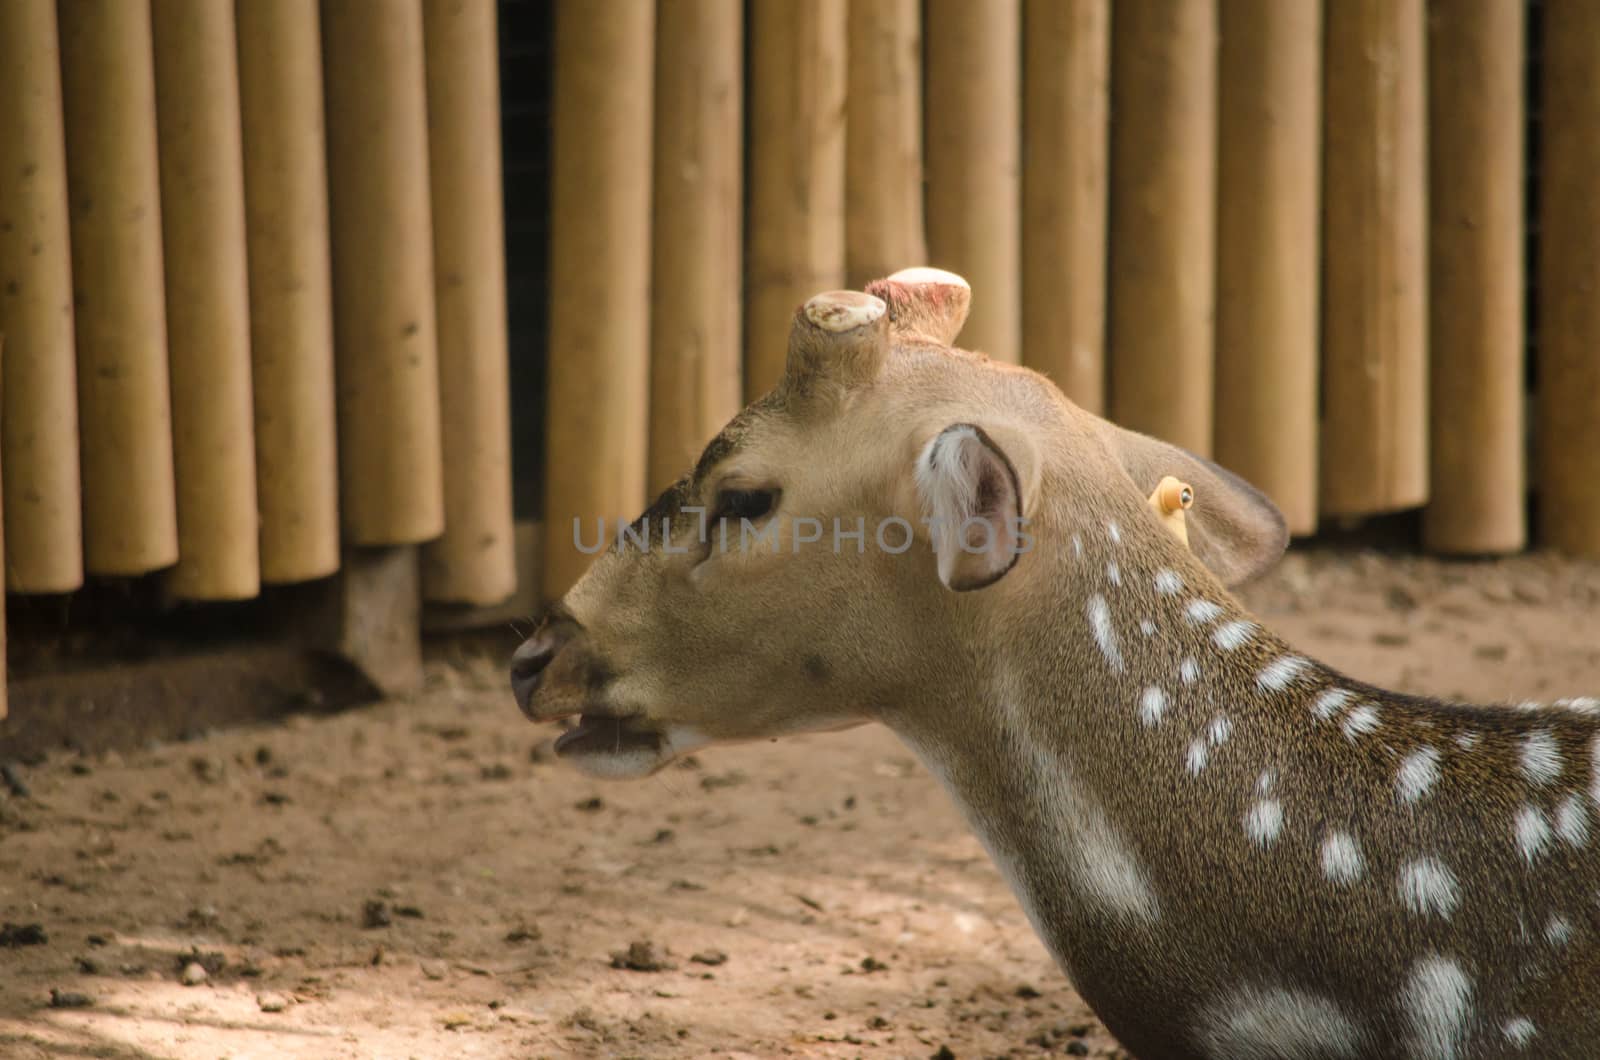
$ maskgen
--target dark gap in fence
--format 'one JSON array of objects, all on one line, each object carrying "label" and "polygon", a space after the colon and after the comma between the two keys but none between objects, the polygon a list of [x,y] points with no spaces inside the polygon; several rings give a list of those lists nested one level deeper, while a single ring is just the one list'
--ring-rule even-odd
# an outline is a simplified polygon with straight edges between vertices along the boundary
[{"label": "dark gap in fence", "polygon": [[555,57],[555,20],[552,0],[498,0],[508,318],[514,514],[518,520],[541,517],[545,436],[553,81]]},{"label": "dark gap in fence", "polygon": [[[1540,230],[1544,25],[1544,0],[1526,0],[1525,11],[1524,73],[1525,79],[1524,120],[1524,354],[1526,396],[1528,412],[1524,451],[1527,455],[1529,471],[1527,489],[1530,496],[1538,492],[1533,438],[1536,427],[1534,398],[1539,384],[1538,364],[1540,332],[1539,305],[1540,283]],[[1528,509],[1530,541],[1540,542],[1543,533],[1538,506],[1530,503]]]}]

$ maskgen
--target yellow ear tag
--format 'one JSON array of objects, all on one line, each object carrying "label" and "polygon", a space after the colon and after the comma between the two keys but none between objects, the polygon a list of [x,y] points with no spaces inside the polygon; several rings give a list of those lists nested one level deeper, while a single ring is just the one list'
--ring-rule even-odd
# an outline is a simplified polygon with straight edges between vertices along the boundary
[{"label": "yellow ear tag", "polygon": [[1184,512],[1194,504],[1194,492],[1190,485],[1169,475],[1162,478],[1148,500],[1163,524],[1187,547],[1189,542]]}]

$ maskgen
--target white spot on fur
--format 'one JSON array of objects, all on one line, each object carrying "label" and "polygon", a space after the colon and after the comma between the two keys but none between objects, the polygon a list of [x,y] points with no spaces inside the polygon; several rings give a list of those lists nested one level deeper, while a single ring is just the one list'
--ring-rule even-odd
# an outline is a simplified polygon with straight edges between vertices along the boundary
[{"label": "white spot on fur", "polygon": [[1197,737],[1189,744],[1186,755],[1186,766],[1191,775],[1198,776],[1208,764],[1209,751],[1205,738]]},{"label": "white spot on fur", "polygon": [[1208,726],[1208,738],[1212,747],[1219,747],[1226,743],[1231,735],[1232,729],[1232,722],[1224,715],[1217,715]]},{"label": "white spot on fur", "polygon": [[1189,685],[1195,684],[1200,676],[1200,669],[1198,663],[1191,657],[1186,657],[1181,662],[1179,668],[1179,676],[1183,683]]},{"label": "white spot on fur", "polygon": [[1123,844],[1106,818],[1099,814],[1079,835],[1080,855],[1074,861],[1074,874],[1083,890],[1103,905],[1146,921],[1155,921],[1159,916],[1156,900],[1145,873],[1129,848]]},{"label": "white spot on fur", "polygon": [[1195,1034],[1196,1043],[1214,1060],[1325,1060],[1358,1056],[1359,1032],[1354,1022],[1331,999],[1295,989],[1246,985],[1209,1005],[1200,1015]]},{"label": "white spot on fur", "polygon": [[1090,598],[1087,607],[1088,618],[1097,644],[1111,669],[1120,674],[1125,667],[1116,634],[1111,622],[1109,606],[1103,596],[1096,594]]},{"label": "white spot on fur", "polygon": [[1455,737],[1456,744],[1463,750],[1469,751],[1476,747],[1481,739],[1480,734],[1473,731],[1467,731],[1459,734]]},{"label": "white spot on fur", "polygon": [[1167,708],[1167,698],[1163,690],[1156,686],[1149,686],[1142,693],[1140,704],[1140,716],[1145,725],[1152,727],[1158,724]]},{"label": "white spot on fur", "polygon": [[1107,564],[1106,571],[1106,575],[1109,582],[1114,586],[1120,586],[1122,582],[1120,567],[1114,560]]},{"label": "white spot on fur", "polygon": [[1560,914],[1553,914],[1547,922],[1544,931],[1544,936],[1547,942],[1554,946],[1563,945],[1569,941],[1573,933],[1574,928],[1572,922],[1566,917]]},{"label": "white spot on fur", "polygon": [[1251,805],[1244,818],[1244,830],[1260,846],[1268,846],[1278,838],[1281,832],[1283,821],[1283,812],[1281,804],[1274,798],[1261,798]]},{"label": "white spot on fur", "polygon": [[1555,705],[1577,713],[1594,716],[1600,713],[1600,698],[1584,696],[1558,700]]},{"label": "white spot on fur", "polygon": [[1458,903],[1458,891],[1456,878],[1446,865],[1437,859],[1425,856],[1401,865],[1398,886],[1401,902],[1411,911],[1419,915],[1435,914],[1446,919],[1452,914]]},{"label": "white spot on fur", "polygon": [[1072,542],[1074,551],[1075,558],[1081,559],[1083,555],[1083,548],[1081,536],[1075,533],[1072,538]]},{"label": "white spot on fur", "polygon": [[1297,676],[1310,667],[1309,661],[1301,657],[1286,655],[1272,661],[1259,672],[1256,679],[1258,686],[1263,690],[1269,692],[1281,691]]},{"label": "white spot on fur", "polygon": [[1552,833],[1542,810],[1532,805],[1524,805],[1515,812],[1513,824],[1513,829],[1517,845],[1526,860],[1531,864],[1536,860],[1550,842]]},{"label": "white spot on fur", "polygon": [[1424,797],[1433,787],[1440,775],[1439,767],[1440,755],[1433,747],[1423,747],[1407,756],[1402,762],[1397,772],[1396,779],[1397,796],[1402,802],[1413,803]]},{"label": "white spot on fur", "polygon": [[1556,818],[1556,832],[1570,845],[1580,847],[1586,845],[1589,835],[1588,809],[1583,800],[1582,796],[1574,794],[1565,798],[1558,808]]},{"label": "white spot on fur", "polygon": [[1146,618],[1141,621],[1140,625],[1140,629],[1144,636],[1149,637],[1154,635],[1157,628],[1152,620]]},{"label": "white spot on fur", "polygon": [[1529,734],[1523,739],[1519,754],[1520,767],[1523,773],[1532,783],[1541,785],[1551,783],[1561,775],[1563,764],[1558,746],[1552,733],[1544,729]]},{"label": "white spot on fur", "polygon": [[1352,741],[1363,735],[1373,731],[1379,726],[1379,714],[1375,706],[1364,704],[1351,710],[1346,716],[1342,726],[1344,734]]},{"label": "white spot on fur", "polygon": [[1544,705],[1541,701],[1529,700],[1524,700],[1515,705],[1516,709],[1527,712],[1532,712],[1542,710]]},{"label": "white spot on fur", "polygon": [[1414,964],[1401,995],[1412,1031],[1413,1053],[1418,1060],[1458,1060],[1468,1031],[1473,985],[1456,961],[1432,953]]},{"label": "white spot on fur", "polygon": [[1190,602],[1185,609],[1186,619],[1192,624],[1198,625],[1211,622],[1222,615],[1224,609],[1219,605],[1209,600],[1197,599]]},{"label": "white spot on fur", "polygon": [[1600,805],[1600,735],[1596,735],[1593,740],[1591,747],[1591,785],[1590,790],[1591,798]]},{"label": "white spot on fur", "polygon": [[1502,1027],[1502,1031],[1506,1039],[1514,1046],[1520,1048],[1525,1047],[1535,1036],[1537,1032],[1536,1028],[1532,1021],[1524,1017],[1515,1017],[1505,1022]]},{"label": "white spot on fur", "polygon": [[1331,688],[1322,692],[1316,699],[1311,708],[1314,716],[1323,721],[1331,720],[1341,709],[1355,698],[1354,693],[1346,689],[1340,688]]},{"label": "white spot on fur", "polygon": [[1233,651],[1247,643],[1257,629],[1254,623],[1244,620],[1235,620],[1220,626],[1214,633],[1212,639],[1217,646],[1227,651]]},{"label": "white spot on fur", "polygon": [[1340,831],[1332,831],[1325,838],[1321,848],[1321,865],[1323,873],[1330,881],[1341,884],[1353,883],[1364,875],[1365,863],[1358,841],[1350,834]]},{"label": "white spot on fur", "polygon": [[1183,588],[1183,582],[1179,575],[1169,569],[1162,569],[1155,574],[1154,584],[1156,591],[1161,595],[1170,596],[1178,594]]},{"label": "white spot on fur", "polygon": [[1159,919],[1159,906],[1146,874],[1108,817],[1075,780],[1070,765],[1051,755],[1035,737],[1007,726],[1010,753],[1027,775],[1022,788],[1044,830],[1024,851],[998,841],[982,812],[934,746],[907,736],[905,740],[956,801],[1022,905],[1037,935],[1048,940],[1050,930],[1033,900],[1029,869],[1048,874],[1065,873],[1088,899],[1111,912],[1148,922]]},{"label": "white spot on fur", "polygon": [[1270,794],[1272,788],[1276,779],[1276,773],[1272,770],[1268,769],[1261,772],[1258,777],[1256,788],[1258,794],[1265,795]]},{"label": "white spot on fur", "polygon": [[1090,897],[1110,909],[1151,922],[1159,917],[1156,898],[1144,871],[1110,819],[1073,781],[1060,762],[1034,743],[1035,776],[1041,782],[1040,801],[1064,835],[1043,838],[1056,849],[1071,851],[1070,869],[1080,888]]},{"label": "white spot on fur", "polygon": [[1113,544],[1119,544],[1121,541],[1121,533],[1118,524],[1114,521],[1107,522],[1107,531],[1110,539]]}]

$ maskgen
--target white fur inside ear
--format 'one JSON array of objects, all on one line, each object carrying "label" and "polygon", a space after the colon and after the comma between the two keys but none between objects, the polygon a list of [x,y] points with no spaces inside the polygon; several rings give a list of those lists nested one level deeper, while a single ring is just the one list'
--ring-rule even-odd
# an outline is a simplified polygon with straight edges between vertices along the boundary
[{"label": "white fur inside ear", "polygon": [[935,550],[940,580],[950,589],[965,591],[989,585],[1011,568],[1017,558],[1019,501],[1014,471],[1005,456],[974,426],[958,424],[945,429],[924,447],[916,463],[915,480]]},{"label": "white fur inside ear", "polygon": [[981,469],[977,459],[984,445],[972,427],[960,426],[941,432],[925,446],[916,464],[916,482],[935,543],[940,580],[949,585],[961,550],[954,544],[961,539],[962,525],[976,507]]}]

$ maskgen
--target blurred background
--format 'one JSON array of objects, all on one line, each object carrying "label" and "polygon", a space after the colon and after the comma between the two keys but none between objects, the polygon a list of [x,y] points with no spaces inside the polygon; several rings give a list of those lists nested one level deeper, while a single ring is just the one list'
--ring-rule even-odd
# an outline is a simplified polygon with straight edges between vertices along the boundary
[{"label": "blurred background", "polygon": [[[240,717],[415,686],[424,633],[506,628],[570,586],[587,560],[570,545],[572,519],[629,519],[686,467],[725,420],[779,377],[791,313],[809,296],[923,263],[959,272],[974,286],[974,309],[958,344],[1046,372],[1081,406],[1214,458],[1265,489],[1302,539],[1374,534],[1399,550],[1484,557],[1540,548],[1600,557],[1600,297],[1600,6],[1578,0],[330,0],[10,0],[0,6],[0,440],[11,717],[0,729],[11,749],[124,739],[216,717],[220,698]],[[237,650],[225,667],[201,650]]]}]

